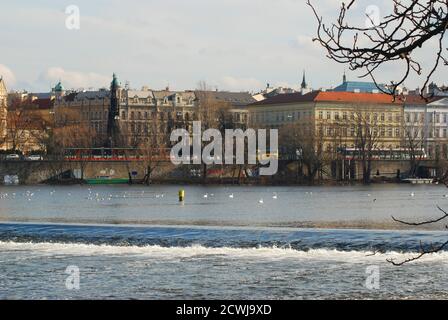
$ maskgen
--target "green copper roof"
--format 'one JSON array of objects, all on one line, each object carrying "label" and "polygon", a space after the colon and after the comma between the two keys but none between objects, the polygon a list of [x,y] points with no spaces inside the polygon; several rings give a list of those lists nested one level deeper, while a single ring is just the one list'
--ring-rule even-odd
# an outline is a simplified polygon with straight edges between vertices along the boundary
[{"label": "green copper roof", "polygon": [[59,81],[56,85],[54,89],[55,92],[60,92],[64,91],[64,88],[61,82]]},{"label": "green copper roof", "polygon": [[113,75],[113,79],[111,83],[111,86],[116,87],[118,87],[119,86],[117,77],[115,73]]}]

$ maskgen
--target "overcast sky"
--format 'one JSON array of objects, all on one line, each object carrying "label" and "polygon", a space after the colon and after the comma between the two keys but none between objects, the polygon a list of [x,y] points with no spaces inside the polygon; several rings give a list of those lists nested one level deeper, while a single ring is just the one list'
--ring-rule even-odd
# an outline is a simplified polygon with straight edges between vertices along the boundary
[{"label": "overcast sky", "polygon": [[[9,89],[24,89],[32,91],[47,91],[60,79],[67,88],[95,88],[108,86],[114,71],[123,85],[127,80],[134,89],[146,85],[157,90],[168,86],[174,90],[196,89],[199,81],[205,81],[211,86],[220,90],[257,91],[264,88],[267,84],[298,87],[301,81],[302,70],[306,70],[308,83],[314,88],[335,86],[340,84],[345,67],[325,58],[325,52],[310,40],[316,33],[316,22],[305,0],[106,0],[22,0],[2,2],[0,14],[0,74],[6,78]],[[67,30],[65,8],[70,5],[78,5],[81,15],[80,30]],[[313,0],[324,16],[334,16],[340,5],[340,0]],[[359,17],[363,17],[367,6],[376,3],[381,10],[387,11],[383,4],[388,0],[373,1],[360,1],[356,9]],[[397,71],[392,68],[386,71],[380,80],[385,81]],[[406,83],[411,87],[417,86],[419,82],[415,78]],[[349,79],[356,80],[356,74],[348,73]]]}]

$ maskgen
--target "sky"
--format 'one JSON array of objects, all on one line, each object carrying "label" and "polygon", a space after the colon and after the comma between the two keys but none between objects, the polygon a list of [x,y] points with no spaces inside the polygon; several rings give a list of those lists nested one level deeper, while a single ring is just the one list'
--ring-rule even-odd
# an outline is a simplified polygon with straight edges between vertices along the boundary
[{"label": "sky", "polygon": [[[144,85],[154,89],[169,88],[173,90],[197,89],[200,81],[205,81],[210,88],[222,90],[256,92],[265,88],[267,83],[276,86],[299,87],[304,69],[308,84],[315,89],[322,87],[330,88],[341,84],[343,72],[348,68],[326,58],[324,50],[312,41],[317,27],[315,18],[304,0],[96,0],[16,0],[2,3],[0,14],[0,74],[6,81],[9,90],[48,91],[60,80],[67,89],[84,89],[108,87],[114,71],[122,84],[129,82],[130,87],[138,89]],[[313,0],[320,13],[329,21],[337,15],[341,0]],[[366,8],[373,3],[386,15],[388,6],[386,0],[360,0],[354,11],[354,19],[364,19]],[[71,5],[78,6],[80,13],[80,29],[69,30],[66,26],[67,15],[66,8]],[[392,66],[381,74],[380,81],[389,81],[397,72],[396,67]],[[407,84],[411,88],[417,87],[420,81],[413,77]],[[349,80],[357,80],[359,74],[347,72]],[[444,82],[441,73],[435,79]]]}]

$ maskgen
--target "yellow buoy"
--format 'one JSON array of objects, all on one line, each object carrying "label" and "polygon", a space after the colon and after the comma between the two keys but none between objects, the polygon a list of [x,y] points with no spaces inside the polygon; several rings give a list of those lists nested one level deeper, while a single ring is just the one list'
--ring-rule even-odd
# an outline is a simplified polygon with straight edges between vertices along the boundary
[{"label": "yellow buoy", "polygon": [[185,191],[186,190],[182,189],[180,190],[179,191],[179,202],[183,202],[185,197]]}]

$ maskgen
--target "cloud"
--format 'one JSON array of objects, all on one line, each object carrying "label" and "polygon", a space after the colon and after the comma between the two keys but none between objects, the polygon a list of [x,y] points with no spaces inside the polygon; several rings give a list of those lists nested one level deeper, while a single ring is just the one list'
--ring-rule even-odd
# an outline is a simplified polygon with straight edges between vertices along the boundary
[{"label": "cloud", "polygon": [[6,66],[2,64],[0,64],[0,77],[4,77],[3,78],[5,81],[6,85],[10,87],[15,85],[17,80],[13,72]]},{"label": "cloud", "polygon": [[219,85],[219,89],[225,90],[236,91],[251,91],[258,88],[262,88],[263,86],[262,82],[254,78],[239,78],[228,76],[221,78],[221,80],[217,82]]},{"label": "cloud", "polygon": [[51,67],[41,74],[39,78],[39,82],[44,83],[50,86],[55,84],[56,82],[61,81],[65,88],[75,89],[86,88],[96,88],[103,87],[107,86],[110,81],[111,77],[91,72],[87,73],[80,72],[76,71],[67,71],[62,68],[58,67]]}]

